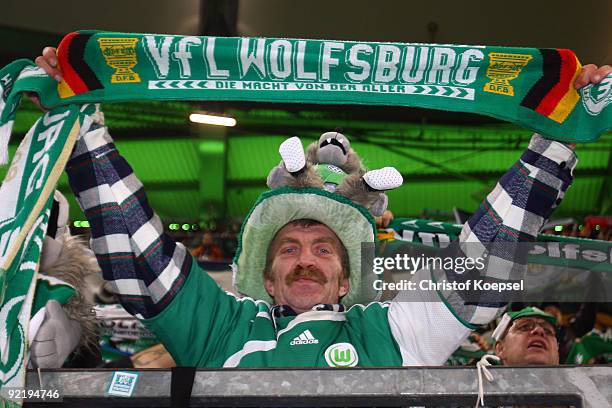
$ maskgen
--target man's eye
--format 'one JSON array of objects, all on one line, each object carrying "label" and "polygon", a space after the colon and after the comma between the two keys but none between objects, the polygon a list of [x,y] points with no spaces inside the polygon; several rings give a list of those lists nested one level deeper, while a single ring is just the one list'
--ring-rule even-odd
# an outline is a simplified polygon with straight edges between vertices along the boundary
[{"label": "man's eye", "polygon": [[297,248],[293,247],[284,247],[286,248],[281,248],[281,251],[279,251],[283,254],[288,254],[295,253],[297,250]]},{"label": "man's eye", "polygon": [[319,252],[325,254],[331,254],[332,252],[330,248],[325,247],[321,247],[320,249],[319,247]]}]

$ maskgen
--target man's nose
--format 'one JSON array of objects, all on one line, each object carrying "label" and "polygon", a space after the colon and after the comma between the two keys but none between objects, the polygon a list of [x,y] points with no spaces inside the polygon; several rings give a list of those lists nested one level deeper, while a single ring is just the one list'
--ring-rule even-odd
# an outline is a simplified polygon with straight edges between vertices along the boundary
[{"label": "man's nose", "polygon": [[538,335],[544,337],[545,337],[545,332],[542,326],[538,324],[537,323],[531,331],[531,334],[534,335]]},{"label": "man's nose", "polygon": [[315,257],[311,250],[307,248],[303,248],[300,252],[298,260],[299,265],[302,267],[310,267],[314,265],[315,263]]}]

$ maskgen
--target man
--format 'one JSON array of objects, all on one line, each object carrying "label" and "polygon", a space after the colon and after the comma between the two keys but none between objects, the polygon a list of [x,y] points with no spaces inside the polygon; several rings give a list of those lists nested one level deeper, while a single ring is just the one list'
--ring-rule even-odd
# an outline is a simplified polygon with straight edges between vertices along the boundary
[{"label": "man", "polygon": [[505,365],[559,365],[559,345],[557,341],[557,318],[535,307],[527,307],[519,311],[507,312],[494,334],[497,341],[495,345],[495,353]]},{"label": "man", "polygon": [[[197,265],[182,246],[165,234],[160,220],[149,206],[142,186],[125,160],[120,156],[103,124],[102,114],[96,113],[92,125],[83,127],[66,169],[74,192],[90,223],[92,230],[92,246],[107,280],[111,282],[125,308],[138,317],[160,338],[178,365],[204,367],[339,366],[441,365],[477,324],[485,324],[500,313],[505,304],[466,304],[458,295],[415,302],[375,302],[376,294],[371,285],[372,271],[361,271],[361,243],[375,241],[376,230],[373,219],[365,209],[335,194],[321,190],[280,188],[262,195],[248,215],[241,232],[233,269],[237,290],[248,297],[239,298],[220,289]],[[520,161],[502,178],[492,194],[465,226],[460,238],[465,242],[508,241],[509,237],[534,240],[544,222],[558,205],[572,180],[572,172],[577,161],[572,148],[536,135]],[[46,48],[36,62],[54,78],[61,78],[54,49]],[[578,79],[579,86],[602,79],[612,68],[587,66]]]},{"label": "man", "polygon": [[226,259],[220,246],[215,243],[213,234],[209,231],[205,231],[202,236],[201,243],[196,248],[192,250],[191,254],[199,261],[220,261]]}]

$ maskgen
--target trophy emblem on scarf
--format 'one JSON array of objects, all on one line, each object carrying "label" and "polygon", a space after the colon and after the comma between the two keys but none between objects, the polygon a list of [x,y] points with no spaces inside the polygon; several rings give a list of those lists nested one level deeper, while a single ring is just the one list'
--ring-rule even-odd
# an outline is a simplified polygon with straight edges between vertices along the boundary
[{"label": "trophy emblem on scarf", "polygon": [[116,70],[111,77],[111,83],[141,82],[141,80],[138,74],[131,69],[137,64],[137,58],[135,46],[138,41],[138,38],[98,38],[101,51],[108,65]]},{"label": "trophy emblem on scarf", "polygon": [[514,89],[510,81],[517,78],[522,70],[532,58],[532,55],[522,54],[500,53],[493,52],[489,54],[490,63],[485,75],[492,80],[485,84],[484,91],[510,96],[514,96]]}]

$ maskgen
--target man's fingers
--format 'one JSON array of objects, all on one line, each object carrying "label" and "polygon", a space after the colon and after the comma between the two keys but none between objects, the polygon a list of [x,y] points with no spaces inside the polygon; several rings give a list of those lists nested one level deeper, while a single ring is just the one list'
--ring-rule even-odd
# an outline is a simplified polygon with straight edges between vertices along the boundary
[{"label": "man's fingers", "polygon": [[44,70],[48,75],[52,77],[57,81],[61,81],[62,77],[61,72],[57,68],[58,63],[57,56],[57,50],[52,47],[45,47],[43,50],[42,55],[35,59],[36,64]]},{"label": "man's fingers", "polygon": [[57,67],[57,50],[53,47],[45,47],[43,50],[42,55],[43,57],[46,61],[51,67]]},{"label": "man's fingers", "polygon": [[50,76],[59,82],[62,78],[61,73],[58,69],[55,68],[50,66],[45,58],[41,56],[40,56],[35,59],[35,63],[41,68]]},{"label": "man's fingers", "polygon": [[582,88],[590,83],[590,79],[594,71],[595,72],[597,68],[594,64],[589,64],[584,66],[583,66],[581,71],[579,75],[576,80],[574,85],[576,89]]},{"label": "man's fingers", "polygon": [[382,223],[383,227],[387,227],[393,219],[394,217],[392,212],[386,209],[382,216]]},{"label": "man's fingers", "polygon": [[597,83],[598,83],[604,78],[611,73],[612,73],[612,66],[608,65],[606,65],[599,67],[594,73],[592,78],[592,82]]},{"label": "man's fingers", "polygon": [[604,78],[612,72],[612,66],[608,65],[604,65],[599,67],[593,64],[588,64],[583,67],[580,73],[575,82],[576,89],[579,89],[583,87],[592,83],[595,84],[599,83]]},{"label": "man's fingers", "polygon": [[43,111],[47,113],[48,109],[42,105],[40,98],[38,95],[38,94],[31,92],[25,92],[24,94],[37,106]]}]

